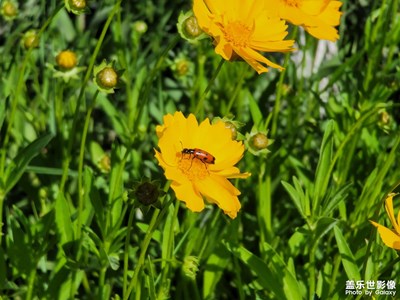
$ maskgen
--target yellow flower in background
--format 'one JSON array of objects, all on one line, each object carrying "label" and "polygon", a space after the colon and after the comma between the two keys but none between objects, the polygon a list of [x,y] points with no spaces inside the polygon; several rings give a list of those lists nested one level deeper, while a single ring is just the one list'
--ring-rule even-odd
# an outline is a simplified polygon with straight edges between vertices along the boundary
[{"label": "yellow flower in background", "polygon": [[230,60],[239,56],[255,69],[260,74],[268,71],[267,65],[274,68],[282,69],[282,67],[272,62],[257,51],[270,52],[285,52],[292,51],[293,40],[283,40],[287,34],[287,24],[276,16],[267,16],[269,15],[262,0],[251,1],[233,0],[227,2],[222,0],[194,0],[193,11],[202,30],[214,38],[215,49],[216,53],[220,55],[226,60]]},{"label": "yellow flower in background", "polygon": [[340,25],[340,17],[342,13],[339,10],[342,4],[340,1],[330,0],[265,0],[266,5],[272,10],[281,18],[295,25],[301,26],[309,33],[313,36],[319,39],[323,39],[332,41],[336,41],[339,37],[337,29],[333,27]]},{"label": "yellow flower in background", "polygon": [[385,209],[388,215],[394,229],[391,230],[384,226],[372,221],[370,221],[378,230],[378,232],[382,239],[385,245],[396,250],[400,250],[400,210],[396,219],[394,214],[393,203],[393,198],[396,194],[392,193],[388,195],[385,201]]},{"label": "yellow flower in background", "polygon": [[155,154],[160,166],[164,169],[166,178],[172,181],[171,186],[179,200],[183,201],[191,211],[199,212],[204,209],[204,197],[208,202],[217,204],[231,219],[235,218],[241,206],[237,196],[240,195],[240,191],[231,184],[228,178],[247,178],[251,173],[240,173],[239,169],[234,166],[243,156],[244,148],[242,142],[232,141],[230,129],[226,128],[223,121],[211,125],[208,118],[199,124],[192,113],[186,119],[181,112],[177,112],[173,115],[169,114],[164,117],[164,124],[157,126],[156,131],[159,139],[158,146],[160,151],[155,150]]}]

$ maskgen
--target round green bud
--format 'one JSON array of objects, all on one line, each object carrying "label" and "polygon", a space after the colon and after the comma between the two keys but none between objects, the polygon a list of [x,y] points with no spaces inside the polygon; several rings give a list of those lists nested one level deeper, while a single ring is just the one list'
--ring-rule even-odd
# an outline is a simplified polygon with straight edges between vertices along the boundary
[{"label": "round green bud", "polygon": [[9,20],[13,19],[17,16],[18,12],[18,8],[17,8],[16,4],[11,1],[4,1],[2,5],[1,12],[5,19]]},{"label": "round green bud", "polygon": [[141,20],[137,21],[133,23],[133,27],[136,32],[140,34],[144,34],[147,30],[148,28],[147,24],[143,21],[139,21]]},{"label": "round green bud", "polygon": [[199,25],[195,16],[191,16],[184,21],[183,28],[184,31],[186,36],[191,38],[195,38],[201,35],[203,32]]},{"label": "round green bud", "polygon": [[30,30],[24,34],[23,43],[25,49],[29,49],[38,47],[39,43],[39,38],[36,31],[34,30]]},{"label": "round green bud", "polygon": [[118,83],[118,75],[116,71],[111,67],[106,67],[100,71],[96,76],[97,83],[103,88],[106,89],[112,89],[116,87]]},{"label": "round green bud", "polygon": [[265,149],[268,147],[269,143],[269,141],[266,135],[262,133],[256,133],[251,139],[251,145],[254,149],[259,150]]},{"label": "round green bud", "polygon": [[71,9],[79,10],[83,10],[86,9],[87,5],[87,2],[84,0],[70,0],[69,2]]}]

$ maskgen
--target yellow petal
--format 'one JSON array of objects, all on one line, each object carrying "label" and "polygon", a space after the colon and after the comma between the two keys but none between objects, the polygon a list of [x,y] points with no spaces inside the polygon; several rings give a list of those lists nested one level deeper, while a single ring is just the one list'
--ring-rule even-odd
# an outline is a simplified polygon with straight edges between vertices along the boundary
[{"label": "yellow petal", "polygon": [[385,209],[389,217],[393,227],[394,227],[394,229],[400,236],[400,225],[398,224],[394,214],[393,203],[393,197],[397,194],[391,193],[390,193],[386,199],[385,202]]},{"label": "yellow petal", "polygon": [[305,26],[304,29],[310,34],[315,37],[319,39],[332,41],[336,41],[339,37],[338,31],[333,27],[328,26],[310,27]]},{"label": "yellow petal", "polygon": [[241,52],[245,58],[254,59],[254,60],[262,62],[271,67],[276,68],[281,70],[284,68],[279,65],[272,62],[257,52],[253,50],[250,48],[245,48],[241,49]]},{"label": "yellow petal", "polygon": [[192,183],[188,180],[187,179],[184,183],[180,184],[176,182],[171,182],[171,187],[174,191],[176,195],[177,199],[186,203],[187,208],[194,212],[199,212],[203,210],[204,208],[204,202],[202,197],[198,191],[194,189]]},{"label": "yellow petal", "polygon": [[372,221],[369,221],[376,227],[377,227],[379,235],[381,236],[381,238],[385,245],[391,248],[398,250],[400,250],[400,236],[384,226]]},{"label": "yellow petal", "polygon": [[240,193],[228,180],[220,176],[212,175],[206,179],[201,181],[196,182],[196,185],[199,190],[201,194],[205,196],[209,202],[217,204],[224,212],[232,218],[235,218],[241,206],[239,201],[237,197]]}]

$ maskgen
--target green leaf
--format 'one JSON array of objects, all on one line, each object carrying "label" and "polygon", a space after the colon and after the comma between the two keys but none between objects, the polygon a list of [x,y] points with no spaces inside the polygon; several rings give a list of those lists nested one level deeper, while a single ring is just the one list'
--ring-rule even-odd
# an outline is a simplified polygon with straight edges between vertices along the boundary
[{"label": "green leaf", "polygon": [[147,269],[148,271],[146,275],[146,280],[148,285],[149,293],[150,300],[155,300],[157,299],[156,295],[155,282],[154,268],[154,264],[151,260],[151,258],[149,255],[147,259],[148,263],[148,267]]},{"label": "green leaf", "polygon": [[61,236],[60,240],[62,245],[73,240],[74,239],[73,226],[71,218],[72,213],[71,213],[69,204],[68,204],[66,199],[63,194],[64,193],[59,192],[55,204],[55,217],[56,223],[58,230]]},{"label": "green leaf", "polygon": [[219,245],[208,258],[205,267],[204,274],[203,287],[203,291],[204,299],[212,299],[216,286],[220,280],[222,276],[224,270],[227,266],[230,260],[230,256],[228,250],[220,245]]},{"label": "green leaf", "polygon": [[111,227],[113,227],[120,221],[122,210],[123,201],[122,196],[124,190],[122,177],[124,165],[122,161],[122,155],[123,150],[126,151],[126,149],[122,149],[120,146],[114,145],[112,149],[111,156],[111,169],[109,189],[110,191],[108,199],[108,204],[111,208]]},{"label": "green leaf", "polygon": [[338,222],[338,220],[333,218],[327,217],[321,217],[323,218],[319,218],[316,223],[315,233],[314,234],[316,241],[320,239],[332,229],[334,225]]},{"label": "green leaf", "polygon": [[286,190],[289,194],[299,212],[305,220],[309,214],[309,200],[305,193],[304,192],[300,184],[300,183],[296,177],[293,177],[293,181],[295,185],[295,189],[292,185],[282,180],[282,184]]},{"label": "green leaf", "polygon": [[6,104],[5,106],[6,102],[6,99],[2,99],[1,101],[0,99],[0,130],[1,128],[5,118],[6,112],[5,114],[6,109],[5,111]]},{"label": "green leaf", "polygon": [[30,234],[27,234],[23,231],[19,222],[16,218],[16,216],[10,215],[10,219],[9,224],[10,226],[9,233],[7,236],[7,243],[8,247],[7,252],[9,258],[12,266],[16,267],[17,274],[22,275],[28,275],[33,268],[35,268],[36,262],[34,256],[34,248],[33,250],[30,238]]},{"label": "green leaf", "polygon": [[114,253],[112,253],[107,256],[108,257],[108,261],[111,268],[111,269],[115,271],[119,269],[120,265],[118,254]]},{"label": "green leaf", "polygon": [[5,259],[5,255],[4,251],[2,247],[0,247],[0,290],[3,289],[6,281],[6,268]]},{"label": "green leaf", "polygon": [[340,188],[339,190],[335,191],[335,193],[333,197],[328,197],[328,199],[326,203],[322,203],[323,206],[322,210],[322,214],[323,216],[327,216],[335,209],[338,204],[346,198],[349,190],[352,185],[352,183],[350,183]]},{"label": "green leaf", "polygon": [[334,227],[334,231],[336,240],[342,260],[342,263],[346,273],[349,280],[360,280],[361,278],[354,256],[343,235],[340,229],[335,225]]},{"label": "green leaf", "polygon": [[246,94],[248,99],[249,99],[249,104],[251,115],[252,115],[253,123],[259,125],[262,120],[262,114],[257,103],[249,91],[247,90]]},{"label": "green leaf", "polygon": [[265,243],[263,245],[266,250],[264,254],[269,260],[269,264],[267,264],[261,259],[242,246],[233,248],[233,247],[227,244],[227,249],[246,264],[249,269],[256,274],[258,278],[257,281],[261,286],[274,294],[277,299],[284,299],[293,300],[302,299],[299,283],[297,281],[294,274],[290,270],[279,255],[269,244]]},{"label": "green leaf", "polygon": [[42,149],[48,144],[53,137],[53,136],[50,132],[34,141],[21,151],[13,160],[7,168],[5,177],[6,179],[5,192],[8,193],[14,186],[19,180],[25,171],[26,168],[32,159],[39,154]]},{"label": "green leaf", "polygon": [[319,205],[323,195],[325,194],[330,177],[329,170],[332,159],[333,147],[333,140],[334,126],[335,124],[333,120],[329,120],[327,124],[321,146],[320,150],[320,154],[315,176],[315,183],[313,199],[313,205],[312,210],[314,213],[319,209]]}]

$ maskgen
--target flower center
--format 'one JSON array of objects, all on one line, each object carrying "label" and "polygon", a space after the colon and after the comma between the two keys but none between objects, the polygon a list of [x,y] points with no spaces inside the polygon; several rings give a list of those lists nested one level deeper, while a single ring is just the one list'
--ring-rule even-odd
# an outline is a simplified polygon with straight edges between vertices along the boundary
[{"label": "flower center", "polygon": [[201,180],[209,176],[209,172],[207,166],[207,164],[189,154],[182,155],[180,152],[179,155],[178,167],[185,176],[191,181]]},{"label": "flower center", "polygon": [[244,24],[239,21],[232,21],[234,22],[229,22],[224,28],[225,36],[226,40],[238,47],[243,47],[247,45],[250,37],[253,31],[250,27]]},{"label": "flower center", "polygon": [[284,3],[288,6],[294,7],[298,7],[301,6],[302,0],[283,0]]}]

